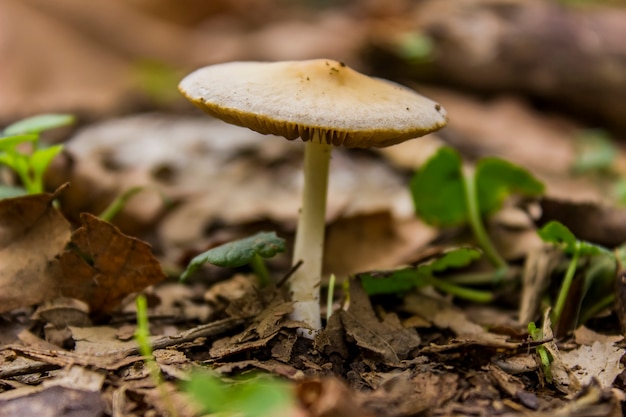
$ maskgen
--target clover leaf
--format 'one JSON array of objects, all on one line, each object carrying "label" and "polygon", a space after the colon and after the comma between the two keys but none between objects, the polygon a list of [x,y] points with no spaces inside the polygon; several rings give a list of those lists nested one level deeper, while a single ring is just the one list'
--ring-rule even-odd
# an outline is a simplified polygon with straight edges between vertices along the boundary
[{"label": "clover leaf", "polygon": [[[203,264],[208,263],[222,267],[238,267],[257,262],[261,258],[270,258],[286,250],[285,240],[278,237],[275,232],[261,232],[256,235],[241,239],[218,246],[200,254],[193,258],[180,278],[183,281],[200,268]],[[267,273],[261,272],[262,276]],[[267,277],[260,277],[263,279]]]},{"label": "clover leaf", "polygon": [[544,187],[542,183],[521,167],[497,158],[485,158],[478,161],[474,170],[463,166],[460,154],[450,147],[441,147],[414,176],[409,184],[417,215],[427,223],[434,226],[444,227],[457,226],[469,223],[479,244],[487,257],[499,270],[505,270],[507,265],[493,245],[483,225],[482,217],[499,209],[506,198],[513,193],[529,196],[537,196],[543,193]]},{"label": "clover leaf", "polygon": [[544,185],[526,170],[507,161],[497,158],[490,157],[482,159],[477,163],[475,175],[476,179],[476,188],[481,214],[490,214],[501,208],[506,198],[512,194],[516,194],[531,197],[540,196],[544,191]]},{"label": "clover leaf", "polygon": [[420,218],[430,225],[443,227],[460,225],[467,221],[467,209],[465,205],[460,155],[453,149],[449,147],[442,147],[436,154],[431,157],[419,171],[413,177],[410,183],[410,187],[416,212]]}]

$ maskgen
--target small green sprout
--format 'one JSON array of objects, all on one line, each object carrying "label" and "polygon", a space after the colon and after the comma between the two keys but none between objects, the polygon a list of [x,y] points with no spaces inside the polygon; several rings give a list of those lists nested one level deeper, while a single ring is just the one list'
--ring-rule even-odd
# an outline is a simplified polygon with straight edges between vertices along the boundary
[{"label": "small green sprout", "polygon": [[406,268],[393,271],[382,271],[360,274],[362,284],[366,292],[371,295],[378,294],[392,294],[405,292],[420,287],[431,286],[454,296],[475,302],[484,303],[494,300],[491,292],[478,290],[455,284],[437,276],[437,274],[450,269],[465,267],[481,256],[481,252],[472,248],[457,248],[445,252],[442,256],[410,268]]},{"label": "small green sprout", "polygon": [[286,250],[285,240],[276,236],[276,232],[261,232],[253,236],[227,243],[211,249],[198,255],[192,259],[187,268],[180,277],[181,281],[185,280],[196,271],[201,268],[203,264],[208,263],[222,267],[238,267],[246,265],[250,265],[260,280],[262,285],[268,285],[270,281],[270,277],[264,262],[262,258],[270,258]]},{"label": "small green sprout", "polygon": [[137,326],[134,337],[138,345],[140,354],[144,357],[144,361],[156,386],[160,385],[162,382],[162,376],[157,363],[155,362],[151,347],[150,338],[149,325],[147,309],[147,301],[145,295],[140,295],[136,297],[137,319]]},{"label": "small green sprout", "polygon": [[[607,277],[609,281],[613,279],[616,267],[615,256],[608,250],[598,245],[579,240],[575,236],[567,227],[556,221],[551,221],[542,227],[538,232],[539,236],[546,242],[556,245],[570,258],[557,298],[552,311],[552,320],[557,329],[557,334],[562,334],[563,326],[561,322],[563,311],[570,295],[570,291],[579,266],[579,262],[583,257],[587,260],[600,256],[601,262],[594,264],[595,268],[588,269],[582,291],[583,295],[595,286],[600,287],[599,282]],[[583,298],[581,295],[576,311],[579,313]],[[601,286],[606,289],[606,284]]]},{"label": "small green sprout", "polygon": [[138,195],[139,193],[152,191],[158,194],[162,200],[163,204],[170,206],[172,204],[171,200],[159,190],[153,187],[141,186],[135,186],[127,189],[119,195],[100,213],[99,218],[106,221],[111,222],[121,212],[131,199]]},{"label": "small green sprout", "polygon": [[336,282],[336,278],[335,274],[330,274],[328,286],[327,298],[327,302],[326,321],[330,320],[332,313],[334,294],[335,286]]},{"label": "small green sprout", "polygon": [[491,214],[500,209],[505,199],[513,193],[531,197],[540,196],[544,191],[544,185],[527,171],[520,167],[498,158],[486,158],[479,160],[473,170],[463,166],[460,154],[450,147],[442,147],[412,178],[410,185],[417,215],[428,224],[441,227],[451,227],[469,223],[478,243],[491,263],[500,270],[506,270],[508,265],[495,248],[489,237],[483,224],[482,218]]},{"label": "small green sprout", "polygon": [[178,414],[172,404],[171,399],[163,383],[163,379],[161,371],[154,357],[150,340],[149,323],[147,309],[147,301],[145,295],[140,295],[136,297],[137,317],[137,328],[134,337],[139,348],[139,352],[144,359],[145,364],[155,385],[159,391],[162,399],[169,413],[172,417],[176,417]]},{"label": "small green sprout", "polygon": [[[72,124],[75,120],[73,116],[62,114],[48,114],[31,117],[17,122],[5,128],[0,135],[0,163],[9,167],[18,175],[27,194],[35,194],[43,192],[44,186],[43,176],[54,157],[62,151],[62,145],[57,145],[46,147],[40,146],[40,134],[44,131]],[[17,196],[23,194],[20,190],[8,187],[3,187],[3,193],[1,197]],[[24,152],[21,148],[26,144],[30,145],[30,152]]]},{"label": "small green sprout", "polygon": [[[546,381],[551,384],[552,379],[551,364],[553,360],[551,355],[544,345],[540,345],[535,348],[538,354],[542,365]],[[542,329],[536,327],[536,325],[534,322],[530,322],[527,327],[530,338],[534,341],[541,341],[543,338],[543,333]]]},{"label": "small green sprout", "polygon": [[144,187],[139,186],[135,186],[130,188],[114,199],[105,210],[100,213],[99,217],[103,220],[111,222],[116,215],[121,211],[131,198],[139,193],[144,190]]}]

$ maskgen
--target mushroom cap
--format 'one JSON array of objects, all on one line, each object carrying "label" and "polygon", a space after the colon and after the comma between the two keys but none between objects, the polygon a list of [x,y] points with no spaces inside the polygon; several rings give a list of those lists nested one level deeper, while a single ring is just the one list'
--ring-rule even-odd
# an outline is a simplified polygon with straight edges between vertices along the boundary
[{"label": "mushroom cap", "polygon": [[183,79],[179,85],[180,91],[192,102],[206,112],[229,123],[249,128],[263,134],[274,134],[292,140],[300,137],[304,141],[311,141],[317,132],[320,141],[339,146],[354,148],[383,147],[421,136],[441,128],[447,123],[446,113],[442,106],[408,88],[389,81],[366,76],[349,68],[343,63],[328,59],[318,59],[305,61],[267,62],[234,62],[212,65],[197,70]]}]

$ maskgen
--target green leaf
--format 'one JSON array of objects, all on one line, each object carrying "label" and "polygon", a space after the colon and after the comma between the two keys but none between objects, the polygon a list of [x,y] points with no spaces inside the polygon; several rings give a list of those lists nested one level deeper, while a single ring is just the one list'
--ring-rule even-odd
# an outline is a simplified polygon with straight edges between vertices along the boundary
[{"label": "green leaf", "polygon": [[287,386],[279,381],[268,377],[259,377],[241,382],[227,383],[223,381],[218,377],[208,373],[195,371],[184,385],[184,389],[202,408],[204,413],[223,413],[227,415],[237,415],[245,417],[262,417],[275,415],[291,407],[293,399],[291,392]]},{"label": "green leaf", "polygon": [[414,268],[407,268],[394,271],[380,271],[367,273],[360,275],[362,284],[366,292],[371,295],[378,294],[390,294],[401,293],[430,283],[427,277],[432,277],[434,273],[466,266],[481,256],[481,251],[471,248],[458,248],[447,251],[441,256],[418,265]]},{"label": "green leaf", "polygon": [[231,242],[225,244],[211,249],[193,258],[186,270],[181,276],[181,280],[184,280],[200,268],[205,263],[210,263],[222,267],[239,267],[251,263],[256,255],[265,258],[270,258],[286,250],[284,239],[277,237],[275,232],[261,232],[253,236]]},{"label": "green leaf", "polygon": [[20,134],[18,135],[12,135],[8,136],[0,137],[0,151],[9,151],[14,149],[18,145],[27,142],[36,142],[38,139],[38,135],[34,134]]},{"label": "green leaf", "polygon": [[13,169],[21,177],[29,175],[29,157],[20,153],[13,151],[10,152],[0,153],[0,164],[3,164]]},{"label": "green leaf", "polygon": [[15,151],[9,151],[4,153],[0,153],[0,164],[3,164],[11,168],[19,177],[22,183],[21,185],[26,189],[27,193],[32,193],[34,186],[31,176],[30,163],[30,157]]},{"label": "green leaf", "polygon": [[406,268],[393,271],[377,271],[361,274],[359,275],[363,287],[368,295],[383,294],[397,294],[405,292],[418,287],[426,285],[425,280],[419,274],[417,268]]},{"label": "green leaf", "polygon": [[479,207],[482,215],[490,214],[500,209],[505,199],[513,193],[531,197],[543,194],[544,190],[544,185],[525,169],[504,160],[497,158],[484,158],[477,163],[475,176],[476,180],[476,185]]},{"label": "green leaf", "polygon": [[599,245],[584,241],[579,240],[577,243],[579,252],[581,256],[607,255],[612,256],[612,252],[609,250]]},{"label": "green leaf", "polygon": [[581,256],[585,255],[590,256],[601,254],[610,254],[611,252],[600,246],[588,242],[577,240],[574,234],[564,225],[557,221],[551,221],[544,226],[537,232],[543,241],[557,245],[562,247],[562,249],[566,254],[571,255],[577,252]]},{"label": "green leaf", "polygon": [[[458,153],[450,147],[442,147],[413,177],[410,185],[416,212],[426,223],[436,226],[456,226],[468,221],[468,210],[464,192],[462,162]],[[504,201],[510,194],[515,193],[527,196],[538,196],[544,192],[544,185],[525,169],[498,158],[484,158],[477,163],[475,174],[476,191],[478,200],[478,207],[481,215],[489,214],[499,209]]]},{"label": "green leaf", "polygon": [[[467,266],[481,257],[482,253],[478,250],[473,248],[458,248],[447,251],[440,257],[430,263],[430,268],[432,272],[442,272],[449,269],[461,268]],[[424,267],[428,266],[427,263]]]},{"label": "green leaf", "polygon": [[467,210],[464,195],[460,155],[451,147],[442,147],[436,154],[427,161],[424,165],[413,177],[410,183],[410,187],[417,215],[428,224],[436,226],[454,226],[462,224],[467,221]]},{"label": "green leaf", "polygon": [[4,129],[4,134],[7,135],[33,134],[37,134],[44,131],[73,124],[75,120],[74,116],[66,114],[43,114],[24,119],[12,124]]},{"label": "green leaf", "polygon": [[40,148],[35,151],[31,156],[31,167],[35,176],[36,177],[40,177],[43,175],[53,159],[63,150],[63,145],[56,145],[45,148]]},{"label": "green leaf", "polygon": [[[536,347],[537,354],[538,353],[543,367],[546,380],[551,381],[552,377],[550,363],[552,362],[552,358],[544,345],[540,345]],[[539,341],[543,339],[543,329],[537,328],[534,322],[530,322],[527,327],[529,335],[534,341]]]},{"label": "green leaf", "polygon": [[558,221],[551,221],[544,225],[538,232],[539,235],[545,242],[563,246],[569,249],[575,249],[576,237],[568,228]]}]

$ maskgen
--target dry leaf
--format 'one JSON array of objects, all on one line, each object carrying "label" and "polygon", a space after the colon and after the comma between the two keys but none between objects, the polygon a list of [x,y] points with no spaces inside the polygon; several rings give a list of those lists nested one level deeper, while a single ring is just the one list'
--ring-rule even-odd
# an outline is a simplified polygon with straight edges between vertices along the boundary
[{"label": "dry leaf", "polygon": [[440,328],[447,328],[451,330],[458,336],[478,336],[487,332],[484,328],[470,320],[465,312],[460,308],[455,306],[448,301],[443,299],[439,299],[416,293],[410,293],[405,297],[403,309],[408,312],[419,315],[421,317],[430,321]]},{"label": "dry leaf", "polygon": [[122,234],[116,227],[89,214],[83,213],[81,217],[83,225],[73,233],[70,247],[60,256],[60,264],[63,275],[59,290],[62,295],[79,299],[88,303],[93,313],[103,313],[110,312],[128,295],[141,290],[166,278],[159,263],[153,255],[148,244],[139,240]]},{"label": "dry leaf", "polygon": [[391,376],[372,392],[360,392],[359,397],[364,405],[369,409],[377,410],[377,415],[388,415],[388,410],[393,410],[392,415],[399,416],[428,415],[428,411],[441,407],[457,395],[461,384],[459,375],[445,370],[435,370],[424,369],[417,372],[404,372]]},{"label": "dry leaf", "polygon": [[[291,302],[285,302],[277,298],[273,303],[263,310],[257,313],[250,325],[240,333],[233,336],[218,340],[211,347],[210,354],[213,359],[217,358],[221,360],[226,356],[236,353],[247,351],[265,346],[278,335],[281,329],[288,326],[295,327],[292,322],[284,319],[293,309]],[[243,302],[255,303],[252,293],[242,299]]]},{"label": "dry leaf", "polygon": [[53,379],[46,380],[41,383],[46,387],[57,386],[62,386],[68,388],[75,388],[80,387],[81,391],[100,392],[104,383],[105,377],[103,374],[95,371],[88,370],[87,368],[76,366],[72,366],[66,369]]},{"label": "dry leaf", "polygon": [[231,373],[235,371],[252,367],[287,378],[295,380],[301,380],[304,376],[303,371],[295,368],[295,367],[278,361],[273,359],[263,361],[255,359],[250,360],[245,360],[227,363],[214,368],[215,372],[223,374]]},{"label": "dry leaf", "polygon": [[404,328],[395,314],[387,314],[382,321],[377,318],[369,298],[362,287],[360,281],[351,278],[350,285],[350,303],[347,310],[340,310],[333,315],[339,315],[345,331],[347,340],[354,343],[364,351],[370,352],[381,358],[384,363],[391,364],[397,364],[402,360],[406,359],[409,353],[420,345],[420,338],[414,329]]},{"label": "dry leaf", "polygon": [[[44,302],[60,295],[83,300],[89,304],[93,313],[105,313],[115,308],[123,298],[165,278],[158,262],[151,253],[149,245],[139,240],[123,235],[112,225],[89,214],[82,214],[83,226],[71,235],[69,222],[51,204],[61,190],[54,194],[44,194],[0,200],[0,284],[0,312]],[[71,237],[70,247],[64,251]]]},{"label": "dry leaf", "polygon": [[54,297],[56,286],[56,273],[53,262],[58,254],[62,252],[70,237],[71,231],[69,223],[52,204],[57,194],[41,194],[0,200],[0,312],[6,311],[35,304]]},{"label": "dry leaf", "polygon": [[591,346],[596,342],[608,343],[612,343],[614,344],[622,342],[624,339],[624,335],[608,335],[599,333],[585,326],[581,326],[573,332],[575,338],[575,342],[580,345],[587,345]]},{"label": "dry leaf", "polygon": [[626,351],[622,348],[616,346],[611,342],[603,342],[597,341],[590,346],[583,345],[576,349],[565,353],[561,353],[561,359],[576,375],[583,385],[587,385],[591,383],[592,377],[598,380],[602,388],[611,388],[615,379],[623,370],[620,361]]},{"label": "dry leaf", "polygon": [[107,357],[112,357],[136,348],[137,344],[134,339],[128,340],[120,340],[117,334],[118,329],[107,326],[99,326],[95,327],[70,327],[71,333],[75,343],[74,353],[80,354]]}]

